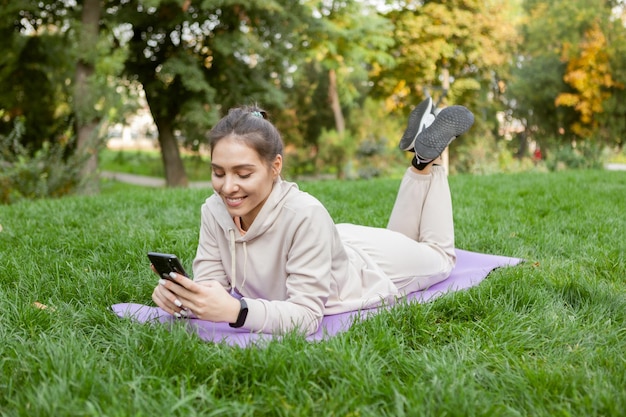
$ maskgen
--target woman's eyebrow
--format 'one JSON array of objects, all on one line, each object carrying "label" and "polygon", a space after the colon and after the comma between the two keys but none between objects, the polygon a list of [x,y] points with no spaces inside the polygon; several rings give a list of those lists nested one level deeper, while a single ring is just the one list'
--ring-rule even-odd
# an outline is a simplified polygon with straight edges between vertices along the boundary
[{"label": "woman's eyebrow", "polygon": [[[237,165],[229,168],[236,170],[241,169],[251,169],[257,167],[253,164],[241,164],[239,165]],[[220,169],[224,169],[223,167],[217,164],[211,163],[211,166],[214,168]]]}]

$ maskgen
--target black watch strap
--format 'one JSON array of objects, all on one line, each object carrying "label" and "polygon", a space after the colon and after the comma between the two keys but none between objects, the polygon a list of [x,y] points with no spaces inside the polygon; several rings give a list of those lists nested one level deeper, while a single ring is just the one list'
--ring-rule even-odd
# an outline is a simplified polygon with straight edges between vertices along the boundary
[{"label": "black watch strap", "polygon": [[241,305],[240,310],[237,319],[235,323],[229,323],[230,327],[234,328],[238,328],[243,326],[247,317],[248,312],[248,308],[247,304],[243,298],[239,299]]}]

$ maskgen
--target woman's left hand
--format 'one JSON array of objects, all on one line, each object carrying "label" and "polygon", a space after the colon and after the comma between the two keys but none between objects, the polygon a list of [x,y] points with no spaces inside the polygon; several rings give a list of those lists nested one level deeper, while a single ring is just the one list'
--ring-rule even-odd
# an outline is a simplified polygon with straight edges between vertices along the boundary
[{"label": "woman's left hand", "polygon": [[217,322],[225,322],[232,323],[236,322],[240,308],[240,302],[226,291],[222,285],[214,281],[205,281],[201,283],[197,283],[187,277],[172,272],[170,273],[171,281],[163,279],[159,283],[175,295],[182,305],[182,309],[189,311],[198,319],[207,320]]}]

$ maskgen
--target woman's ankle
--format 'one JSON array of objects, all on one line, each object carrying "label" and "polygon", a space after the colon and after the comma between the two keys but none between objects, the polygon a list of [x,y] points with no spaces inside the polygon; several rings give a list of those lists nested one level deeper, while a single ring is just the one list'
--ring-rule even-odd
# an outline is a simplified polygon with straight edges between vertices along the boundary
[{"label": "woman's ankle", "polygon": [[414,165],[416,164],[411,164],[411,170],[414,172],[418,174],[424,175],[428,175],[431,173],[431,169],[433,165],[442,165],[443,163],[441,156],[439,156],[424,166],[419,168]]}]

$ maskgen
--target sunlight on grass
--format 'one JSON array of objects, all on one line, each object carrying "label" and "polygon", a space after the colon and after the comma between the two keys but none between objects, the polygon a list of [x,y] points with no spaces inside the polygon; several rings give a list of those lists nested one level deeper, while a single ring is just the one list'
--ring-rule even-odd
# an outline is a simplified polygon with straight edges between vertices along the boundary
[{"label": "sunlight on grass", "polygon": [[[353,326],[351,330],[324,342],[310,343],[293,334],[264,348],[239,348],[207,343],[188,333],[183,326],[141,325],[116,317],[110,310],[111,304],[125,302],[151,304],[151,292],[156,283],[145,256],[149,250],[177,253],[189,268],[196,251],[200,213],[207,189],[149,189],[105,181],[102,195],[24,202],[11,206],[0,206],[0,289],[1,341],[0,409],[3,415],[411,415],[499,415],[620,415],[626,406],[626,348],[625,215],[626,176],[620,172],[572,171],[549,174],[536,173],[484,176],[451,176],[458,248],[527,259],[520,266],[495,270],[479,287],[447,295],[427,304],[400,304]],[[353,222],[384,227],[400,180],[379,179],[371,181],[326,181],[301,183],[301,188],[321,199],[337,222]],[[49,308],[37,308],[35,301]]]}]

